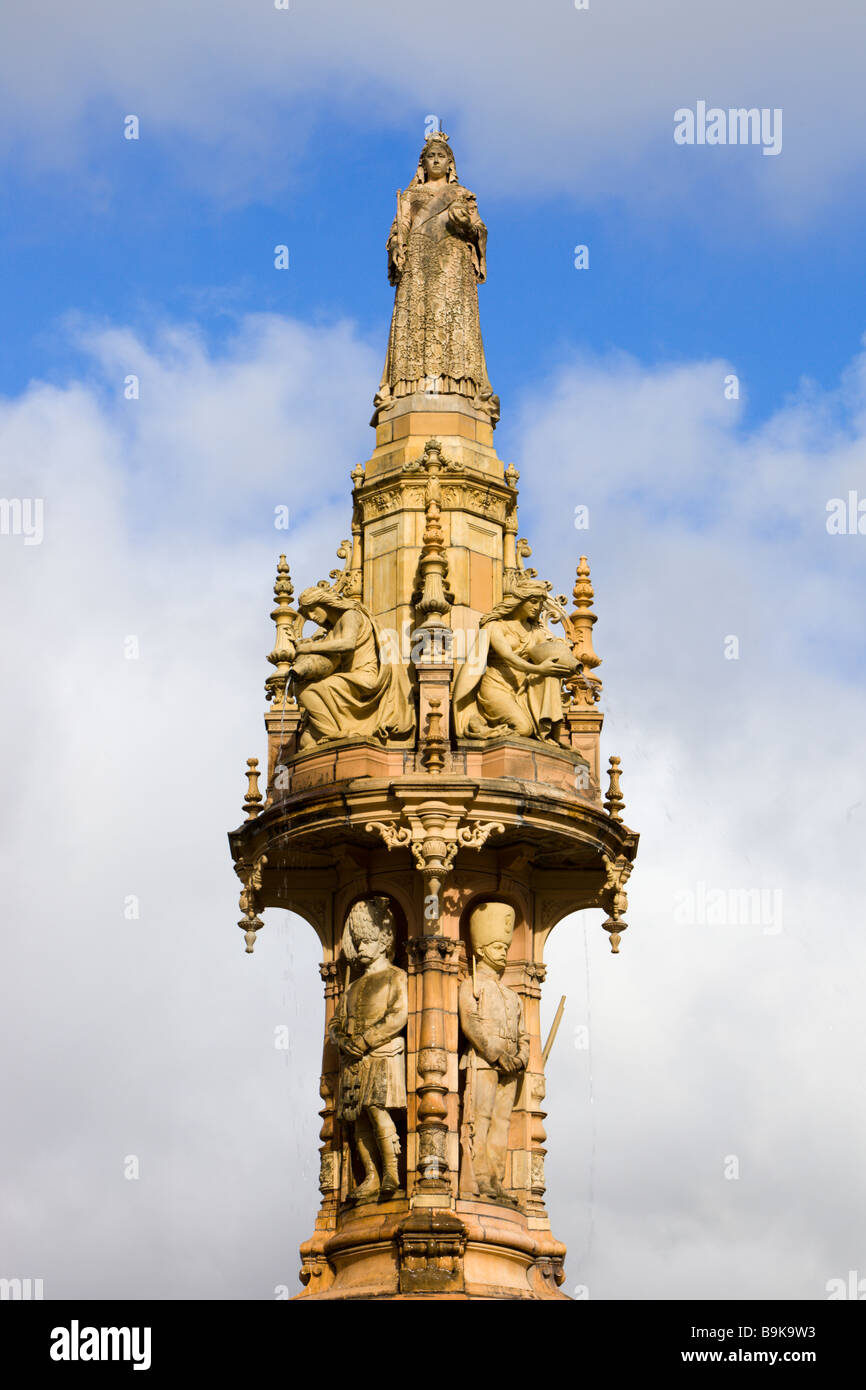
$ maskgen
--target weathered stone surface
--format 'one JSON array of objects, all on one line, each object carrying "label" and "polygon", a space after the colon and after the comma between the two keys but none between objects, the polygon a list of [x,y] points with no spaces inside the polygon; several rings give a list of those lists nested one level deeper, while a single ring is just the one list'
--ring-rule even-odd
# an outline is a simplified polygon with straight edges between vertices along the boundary
[{"label": "weathered stone surface", "polygon": [[387,416],[388,408],[406,396],[454,397],[468,401],[476,411],[486,413],[491,422],[498,418],[498,403],[488,380],[478,314],[477,284],[486,278],[486,229],[479,215],[475,195],[458,182],[454,157],[444,131],[428,136],[410,187],[397,195],[397,211],[387,241],[389,278],[396,291],[384,371],[375,402],[374,424]]},{"label": "weathered stone surface", "polygon": [[[588,561],[579,557],[573,608],[527,565],[533,550],[519,533],[516,468],[498,458],[492,440],[498,404],[489,387],[478,325],[476,288],[486,234],[470,194],[456,183],[450,151],[440,137],[430,141],[388,239],[396,305],[384,377],[376,405],[376,446],[369,460],[352,468],[351,521],[336,551],[344,566],[302,592],[296,609],[288,562],[280,556],[274,589],[276,640],[269,657],[267,787],[259,789],[258,759],[248,759],[245,821],[228,837],[241,886],[241,926],[250,953],[268,908],[286,909],[308,921],[321,942],[325,1013],[320,1085],[319,1209],[312,1237],[302,1245],[301,1299],[562,1299],[564,1248],[553,1238],[544,1202],[545,1050],[539,1029],[545,942],[559,921],[583,908],[604,908],[613,951],[619,948],[637,836],[624,822],[620,759],[611,758],[606,798],[601,783],[599,681]],[[439,372],[434,390],[421,377]]]}]

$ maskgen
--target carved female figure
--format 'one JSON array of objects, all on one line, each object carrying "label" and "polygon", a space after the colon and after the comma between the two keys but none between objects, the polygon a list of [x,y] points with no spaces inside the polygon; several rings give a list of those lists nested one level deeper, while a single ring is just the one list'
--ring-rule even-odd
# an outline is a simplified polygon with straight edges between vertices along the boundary
[{"label": "carved female figure", "polygon": [[453,695],[455,732],[460,736],[488,738],[508,732],[557,744],[563,716],[561,685],[563,677],[574,673],[579,664],[564,640],[555,638],[540,617],[549,586],[541,580],[518,580],[514,590],[479,621],[479,635],[483,640],[476,660],[464,663],[455,681]]},{"label": "carved female figure", "polygon": [[375,622],[359,600],[343,595],[325,584],[305,589],[299,600],[300,614],[321,626],[323,633],[313,638],[296,640],[293,667],[298,703],[304,713],[299,743],[302,750],[326,740],[356,736],[376,737],[383,741],[413,732],[415,718],[407,674],[400,662],[385,660]]},{"label": "carved female figure", "polygon": [[479,217],[475,195],[458,183],[453,153],[443,132],[428,136],[414,178],[406,190],[398,194],[396,215],[387,242],[389,281],[397,287],[383,377],[376,399],[375,423],[380,408],[397,398],[418,392],[459,393],[496,421],[499,407],[488,378],[479,323],[477,287],[486,277],[486,228]]}]

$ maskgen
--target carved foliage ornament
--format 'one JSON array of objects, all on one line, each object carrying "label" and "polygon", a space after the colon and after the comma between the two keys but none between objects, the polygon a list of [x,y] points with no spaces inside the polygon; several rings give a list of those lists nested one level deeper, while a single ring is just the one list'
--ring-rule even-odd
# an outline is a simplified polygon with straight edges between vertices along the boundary
[{"label": "carved foliage ornament", "polygon": [[604,929],[610,933],[612,953],[618,953],[621,933],[627,929],[627,923],[622,916],[627,910],[628,902],[625,885],[629,878],[632,870],[632,863],[620,854],[614,860],[605,854],[603,859],[606,874],[604,891],[610,916],[603,924]]},{"label": "carved foliage ornament", "polygon": [[413,818],[413,825],[401,825],[394,822],[367,822],[365,829],[380,836],[389,850],[396,848],[409,848],[419,871],[425,876],[425,896],[432,907],[428,921],[432,923],[439,920],[441,888],[461,848],[481,849],[491,835],[505,833],[504,823],[473,821],[461,826],[457,823],[458,816],[433,804],[429,808],[421,807]]},{"label": "carved foliage ornament", "polygon": [[262,854],[256,858],[252,865],[247,867],[243,880],[243,886],[239,899],[239,908],[244,915],[238,923],[239,928],[245,932],[245,951],[249,954],[253,954],[256,937],[256,932],[262,928],[264,924],[257,912],[257,901],[263,885],[263,871],[268,861],[266,855]]}]

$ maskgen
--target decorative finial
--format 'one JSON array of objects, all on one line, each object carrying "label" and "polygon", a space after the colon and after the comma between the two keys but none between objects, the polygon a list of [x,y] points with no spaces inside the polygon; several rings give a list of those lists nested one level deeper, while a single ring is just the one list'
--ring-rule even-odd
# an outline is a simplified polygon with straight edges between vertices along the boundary
[{"label": "decorative finial", "polygon": [[290,608],[294,594],[294,590],[290,575],[290,569],[285,554],[281,554],[277,566],[277,576],[274,586],[274,593],[278,610],[283,611]]},{"label": "decorative finial", "polygon": [[266,679],[265,686],[266,698],[277,706],[286,703],[288,681],[294,656],[294,641],[303,627],[303,622],[296,611],[291,607],[294,590],[286,557],[283,553],[279,559],[274,587],[275,606],[270,616],[276,625],[275,647],[267,656],[267,661],[277,669]]},{"label": "decorative finial", "polygon": [[259,771],[258,758],[251,758],[247,760],[248,770],[246,774],[248,781],[248,788],[244,798],[244,807],[248,819],[254,819],[259,813],[263,798],[258,785]]},{"label": "decorative finial", "polygon": [[621,938],[621,933],[627,929],[628,924],[623,920],[608,918],[602,925],[604,930],[608,932],[611,945],[611,952],[618,955]]},{"label": "decorative finial", "polygon": [[426,444],[423,457],[419,465],[428,474],[425,495],[425,528],[422,539],[423,548],[418,563],[418,575],[413,600],[419,619],[419,627],[447,627],[443,617],[449,612],[454,600],[454,594],[448,584],[448,560],[441,523],[441,496],[440,471],[449,464],[442,454],[439,441],[431,438]]},{"label": "decorative finial", "polygon": [[442,732],[441,699],[431,698],[429,702],[429,711],[423,737],[423,745],[419,760],[429,773],[439,773],[444,769],[446,741]]},{"label": "decorative finial", "polygon": [[576,610],[571,619],[577,645],[576,653],[584,668],[590,671],[602,663],[593,648],[592,629],[598,618],[592,610],[594,593],[590,578],[590,567],[586,556],[581,556],[577,567],[573,595]]},{"label": "decorative finial", "polygon": [[505,480],[510,489],[515,489],[516,485],[519,480],[520,474],[513,462],[510,462],[504,471]]},{"label": "decorative finial", "polygon": [[253,955],[256,938],[256,932],[263,926],[263,922],[256,914],[249,918],[243,919],[237,925],[244,930],[245,949],[245,953]]},{"label": "decorative finial", "polygon": [[621,759],[617,756],[611,755],[609,759],[609,766],[608,770],[609,782],[608,794],[604,804],[605,809],[612,820],[622,822],[621,812],[624,807],[624,800],[621,790],[620,780],[621,776]]},{"label": "decorative finial", "polygon": [[576,571],[576,579],[573,591],[573,596],[576,608],[580,610],[591,608],[594,592],[590,580],[590,567],[586,556],[580,556]]}]

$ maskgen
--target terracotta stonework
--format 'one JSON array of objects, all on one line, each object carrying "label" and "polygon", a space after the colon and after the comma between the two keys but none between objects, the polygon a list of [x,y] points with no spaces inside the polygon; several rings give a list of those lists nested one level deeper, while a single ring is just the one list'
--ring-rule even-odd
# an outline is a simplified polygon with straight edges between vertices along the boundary
[{"label": "terracotta stonework", "polygon": [[[517,469],[499,460],[492,442],[499,408],[486,375],[476,307],[486,235],[473,196],[457,182],[447,137],[440,131],[429,139],[387,241],[395,307],[385,372],[376,400],[374,452],[351,471],[348,536],[336,548],[343,567],[304,589],[297,607],[288,562],[280,556],[274,590],[276,637],[266,686],[268,757],[261,791],[257,759],[250,759],[244,823],[228,837],[241,886],[239,924],[252,954],[265,908],[282,908],[307,920],[321,942],[325,1001],[320,1096],[320,1209],[301,1254],[301,1299],[561,1299],[565,1250],[552,1233],[544,1201],[545,1085],[540,1013],[546,938],[560,920],[585,908],[604,908],[613,951],[619,950],[638,836],[624,824],[620,760],[611,757],[607,786],[602,785],[599,659],[593,648],[594,600],[587,557],[575,557],[574,607],[526,564],[532,549],[518,533]],[[425,324],[436,327],[438,347],[428,353]],[[447,290],[457,298],[447,313],[440,299]]]}]

